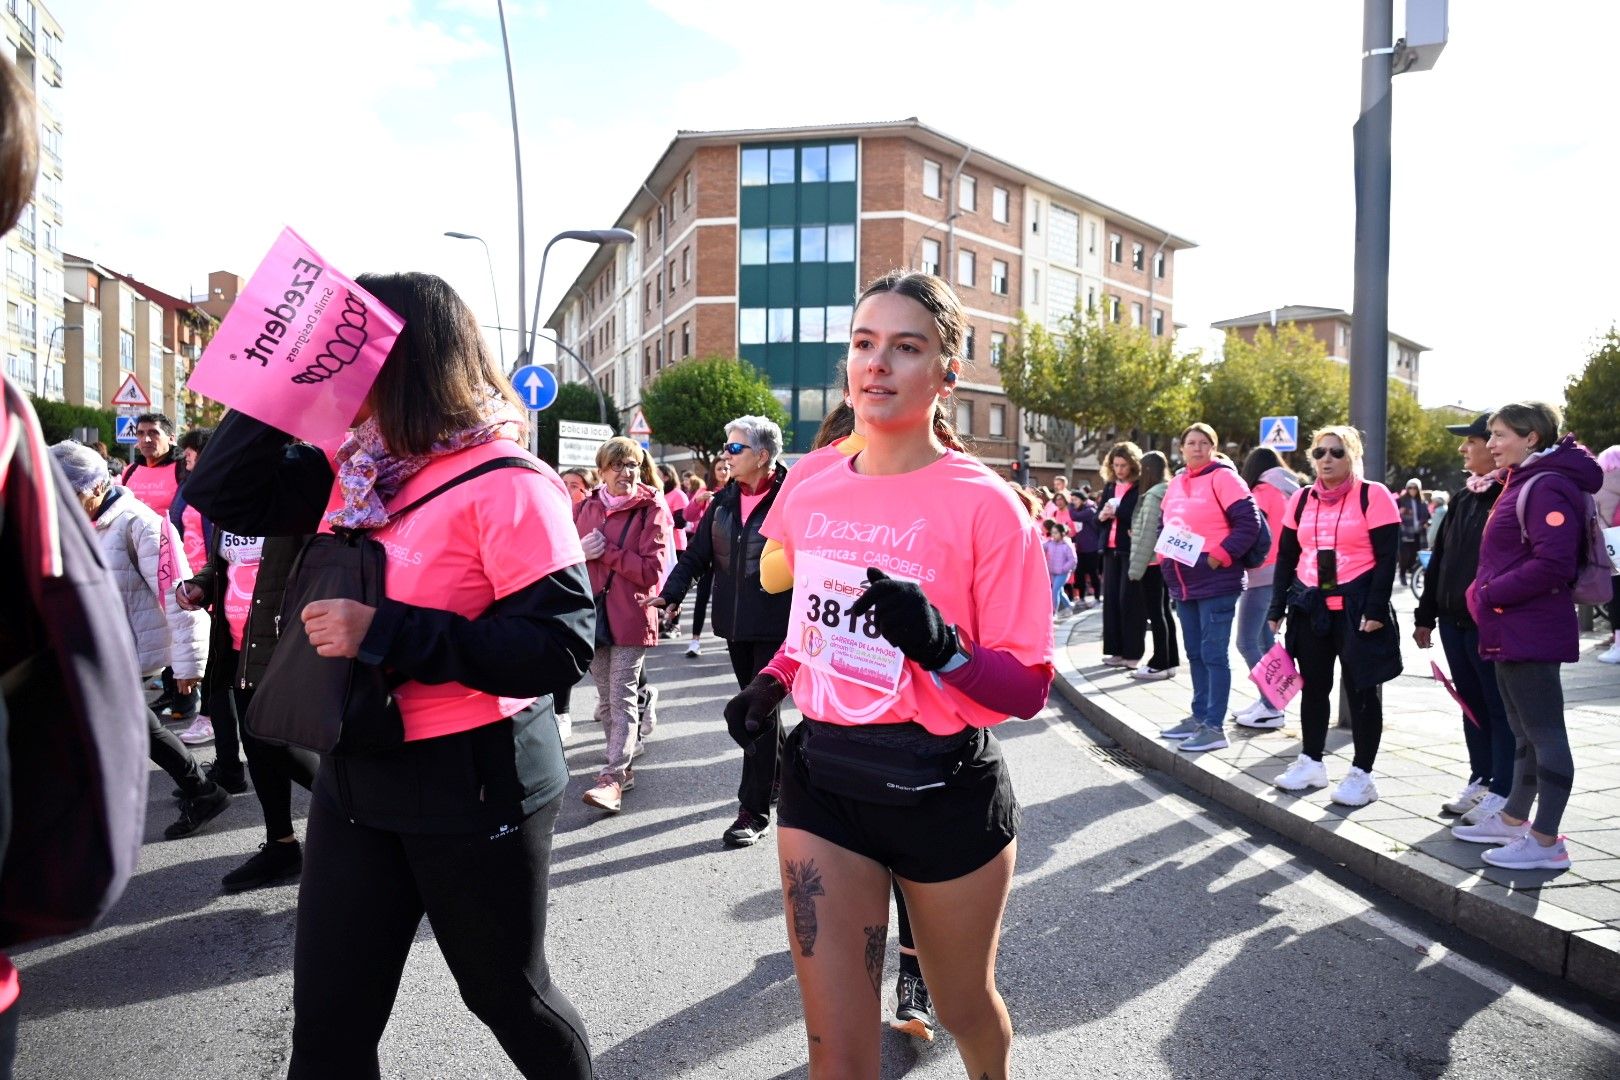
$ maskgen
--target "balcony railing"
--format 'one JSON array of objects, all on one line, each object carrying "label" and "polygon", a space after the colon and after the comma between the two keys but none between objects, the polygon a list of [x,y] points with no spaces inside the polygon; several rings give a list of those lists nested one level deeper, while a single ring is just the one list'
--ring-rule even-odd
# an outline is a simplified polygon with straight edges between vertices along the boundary
[{"label": "balcony railing", "polygon": [[7,272],[8,283],[11,289],[27,297],[32,298],[36,295],[36,286],[34,280],[25,278],[17,272],[9,270]]}]

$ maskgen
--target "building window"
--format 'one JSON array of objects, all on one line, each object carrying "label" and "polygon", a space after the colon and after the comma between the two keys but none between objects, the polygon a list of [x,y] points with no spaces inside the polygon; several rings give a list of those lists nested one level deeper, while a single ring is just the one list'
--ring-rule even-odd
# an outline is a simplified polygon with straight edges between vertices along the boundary
[{"label": "building window", "polygon": [[1131,326],[1136,327],[1143,326],[1144,307],[1142,303],[1138,302],[1132,302],[1131,307]]},{"label": "building window", "polygon": [[1121,316],[1121,302],[1119,297],[1110,294],[1109,299],[1109,316],[1111,321],[1116,324],[1120,322]]},{"label": "building window", "polygon": [[976,208],[976,179],[967,175],[963,175],[959,178],[958,187],[958,205],[960,209],[973,212]]},{"label": "building window", "polygon": [[663,299],[663,275],[661,270],[655,275],[655,301],[661,303]]},{"label": "building window", "polygon": [[683,248],[682,257],[682,264],[683,282],[690,282],[692,275],[692,258],[690,245]]},{"label": "building window", "polygon": [[767,342],[775,344],[793,342],[793,308],[768,308],[767,313]]},{"label": "building window", "polygon": [[764,308],[742,308],[739,313],[739,343],[745,345],[765,343],[766,331],[766,313]]},{"label": "building window", "polygon": [[1096,289],[1092,286],[1088,286],[1086,292],[1086,309],[1089,314],[1096,310]]},{"label": "building window", "polygon": [[992,260],[991,279],[991,292],[1001,295],[1008,295],[1009,290],[1008,279],[1009,268],[1006,262],[999,260]]},{"label": "building window", "polygon": [[133,333],[128,330],[121,330],[119,334],[119,361],[120,371],[135,372],[135,346]]},{"label": "building window", "polygon": [[1033,305],[1042,305],[1044,296],[1041,286],[1041,272],[1037,267],[1031,270],[1031,278],[1030,301]]},{"label": "building window", "polygon": [[1342,325],[1338,326],[1338,344],[1340,349],[1348,349],[1349,337],[1349,328]]},{"label": "building window", "polygon": [[1088,245],[1087,250],[1089,254],[1096,254],[1097,250],[1097,226],[1095,222],[1088,222]]},{"label": "building window", "polygon": [[769,152],[769,183],[774,184],[792,184],[796,176],[795,160],[797,151],[792,147],[772,147]]},{"label": "building window", "polygon": [[1054,204],[1051,209],[1048,242],[1048,254],[1051,259],[1070,265],[1078,265],[1080,261],[1078,248],[1080,218],[1077,213]]},{"label": "building window", "polygon": [[1119,264],[1122,260],[1122,240],[1119,234],[1110,233],[1109,236],[1109,256],[1112,263]]},{"label": "building window", "polygon": [[682,323],[681,332],[681,355],[683,358],[691,356],[692,341],[691,326],[689,321]]},{"label": "building window", "polygon": [[764,265],[767,261],[767,230],[762,228],[741,229],[740,250],[740,261],[742,265]]},{"label": "building window", "polygon": [[973,430],[973,409],[971,401],[957,400],[955,411],[955,427],[958,432],[965,434],[971,434]]},{"label": "building window", "polygon": [[971,324],[964,325],[963,352],[964,359],[971,360],[975,359],[975,338],[974,329]]},{"label": "building window", "polygon": [[995,221],[1005,223],[1010,222],[1010,198],[1008,190],[998,187],[994,187],[992,195],[992,216]]},{"label": "building window", "polygon": [[1155,277],[1161,280],[1165,278],[1166,272],[1166,255],[1162,250],[1156,253],[1154,261],[1154,273]]},{"label": "building window", "polygon": [[768,261],[773,264],[782,263],[791,263],[795,261],[794,243],[796,230],[792,228],[773,228],[768,231]]},{"label": "building window", "polygon": [[974,252],[965,250],[958,252],[957,284],[966,287],[974,287],[976,258]]},{"label": "building window", "polygon": [[799,261],[808,263],[810,262],[826,262],[826,237],[827,231],[825,226],[801,226],[799,240],[800,246]]},{"label": "building window", "polygon": [[829,225],[827,229],[827,263],[840,263],[853,262],[855,258],[855,226],[851,224]]},{"label": "building window", "polygon": [[1040,234],[1040,218],[1041,204],[1039,200],[1031,200],[1030,207],[1031,232],[1034,234]]},{"label": "building window", "polygon": [[818,183],[827,181],[827,147],[805,147],[801,153],[800,181],[804,183]]},{"label": "building window", "polygon": [[826,309],[819,307],[798,309],[799,326],[798,341],[803,342],[822,342],[826,340]]},{"label": "building window", "polygon": [[923,163],[923,193],[927,198],[941,199],[941,166],[936,162],[925,159]]},{"label": "building window", "polygon": [[921,268],[922,272],[939,277],[940,271],[941,247],[939,241],[925,238],[921,243]]},{"label": "building window", "polygon": [[1153,314],[1153,324],[1152,331],[1154,336],[1163,336],[1165,328],[1165,319],[1164,312],[1160,309],[1155,308]]},{"label": "building window", "polygon": [[1004,405],[997,404],[990,407],[988,419],[988,436],[995,438],[1005,438],[1005,425],[1006,409]]},{"label": "building window", "polygon": [[689,170],[686,174],[684,180],[684,204],[688,209],[692,208],[694,201],[694,184],[692,172]]},{"label": "building window", "polygon": [[[1001,332],[992,332],[990,336],[990,357],[992,366],[999,367],[1003,361],[1006,345],[1006,334]],[[999,432],[992,431],[992,434],[999,434]]]},{"label": "building window", "polygon": [[856,168],[855,143],[840,143],[831,145],[828,149],[828,180],[835,183],[855,181]]},{"label": "building window", "polygon": [[1132,264],[1133,268],[1139,271],[1144,269],[1144,260],[1145,250],[1143,244],[1139,243],[1132,243]]}]

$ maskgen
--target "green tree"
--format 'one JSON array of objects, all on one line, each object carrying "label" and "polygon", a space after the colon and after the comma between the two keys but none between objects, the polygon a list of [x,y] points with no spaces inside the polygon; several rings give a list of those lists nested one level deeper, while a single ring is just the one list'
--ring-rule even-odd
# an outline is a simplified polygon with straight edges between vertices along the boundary
[{"label": "green tree", "polygon": [[1314,430],[1331,423],[1344,423],[1348,411],[1349,367],[1328,357],[1325,346],[1313,333],[1290,322],[1276,328],[1259,327],[1252,343],[1229,331],[1221,359],[1209,367],[1199,403],[1199,416],[1216,429],[1224,442],[1237,443],[1239,460],[1258,444],[1260,419],[1266,416],[1298,416],[1301,444]]},{"label": "green tree", "polygon": [[114,411],[32,398],[33,407],[40,420],[41,428],[47,443],[53,443],[73,438],[73,429],[79,427],[90,427],[98,429],[100,441],[106,443],[110,450],[117,450],[115,441],[116,419]]},{"label": "green tree", "polygon": [[1395,488],[1414,476],[1418,478],[1426,489],[1453,490],[1462,483],[1461,459],[1457,451],[1460,439],[1445,430],[1447,425],[1454,422],[1445,411],[1422,409],[1413,393],[1402,384],[1391,382],[1388,393],[1386,457],[1387,469],[1386,483]]},{"label": "green tree", "polygon": [[1049,456],[1067,462],[1078,452],[1090,451],[1126,434],[1142,442],[1178,433],[1192,416],[1203,377],[1199,353],[1177,354],[1170,339],[1153,337],[1145,328],[1130,328],[1078,309],[1062,319],[1054,333],[1021,317],[1017,332],[1003,357],[1000,370],[1007,399],[1024,411],[1026,434],[1047,444]]},{"label": "green tree", "polygon": [[[556,401],[547,409],[537,414],[536,425],[540,457],[556,468],[558,455],[558,421],[575,421],[595,424],[601,422],[601,408],[597,392],[588,384],[572,382],[560,384]],[[607,422],[616,434],[620,433],[620,416],[610,403],[607,409]]]},{"label": "green tree", "polygon": [[666,369],[644,388],[641,406],[658,442],[690,448],[707,469],[717,456],[727,423],[743,415],[764,415],[788,430],[792,419],[773,395],[767,377],[752,365],[736,357],[712,356],[682,361]]},{"label": "green tree", "polygon": [[1595,453],[1611,445],[1620,444],[1620,331],[1612,326],[1592,353],[1581,373],[1570,378],[1565,388],[1567,429],[1576,434],[1580,441]]}]

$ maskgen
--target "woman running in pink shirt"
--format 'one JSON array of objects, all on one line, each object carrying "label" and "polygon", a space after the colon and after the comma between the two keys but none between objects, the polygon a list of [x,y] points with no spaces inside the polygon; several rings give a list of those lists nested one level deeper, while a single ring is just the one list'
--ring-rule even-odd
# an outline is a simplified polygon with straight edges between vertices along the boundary
[{"label": "woman running in pink shirt", "polygon": [[[941,1024],[951,1031],[969,1075],[1004,1080],[1010,1067],[1011,1023],[993,978],[1001,921],[1011,881],[1019,812],[998,742],[988,729],[1011,715],[1032,716],[1044,705],[1053,672],[1051,618],[1033,599],[1048,588],[1039,535],[1003,481],[973,458],[947,448],[934,431],[934,404],[954,392],[966,318],[951,288],[935,276],[896,271],[869,285],[856,308],[847,365],[849,394],[866,442],[864,449],[804,480],[779,500],[777,528],[806,606],[832,618],[790,620],[788,646],[726,709],[745,724],[770,712],[791,688],[804,719],[787,742],[783,760],[778,849],[792,955],[803,1000],[812,1078],[874,1076],[879,1068],[879,987],[887,938],[889,880],[894,875],[906,898],[920,962]],[[883,690],[809,662],[846,626],[876,653],[892,646],[903,658],[894,690]]]}]

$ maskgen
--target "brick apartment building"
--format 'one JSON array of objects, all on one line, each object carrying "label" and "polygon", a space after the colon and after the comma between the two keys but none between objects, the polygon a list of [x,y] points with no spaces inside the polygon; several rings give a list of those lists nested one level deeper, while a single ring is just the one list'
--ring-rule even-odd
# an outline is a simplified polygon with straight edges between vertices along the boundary
[{"label": "brick apartment building", "polygon": [[[1330,357],[1348,364],[1350,359],[1352,315],[1346,310],[1300,305],[1287,306],[1211,324],[1212,328],[1236,334],[1245,341],[1253,343],[1259,326],[1275,328],[1286,323],[1293,323],[1313,334],[1324,344]],[[1407,386],[1415,395],[1418,391],[1420,354],[1430,350],[1416,341],[1391,332],[1388,345],[1388,376]]]},{"label": "brick apartment building", "polygon": [[[987,464],[1009,467],[1023,441],[1021,419],[1003,395],[997,368],[1020,311],[1050,326],[1077,306],[1103,304],[1115,319],[1173,333],[1174,256],[1191,242],[951,138],[912,118],[905,121],[677,134],[614,224],[636,233],[636,243],[598,249],[546,324],[584,363],[622,410],[638,404],[642,388],[667,366],[690,356],[738,355],[763,370],[794,421],[787,434],[791,451],[804,451],[826,412],[842,395],[833,382],[847,345],[854,298],[862,284],[895,267],[908,265],[940,274],[953,283],[970,314],[969,364],[957,386],[958,427],[972,434]],[[1030,445],[1037,476],[1048,477],[1066,463],[1043,461],[1039,442]],[[567,359],[558,369],[564,379],[580,377],[577,363]]]}]

